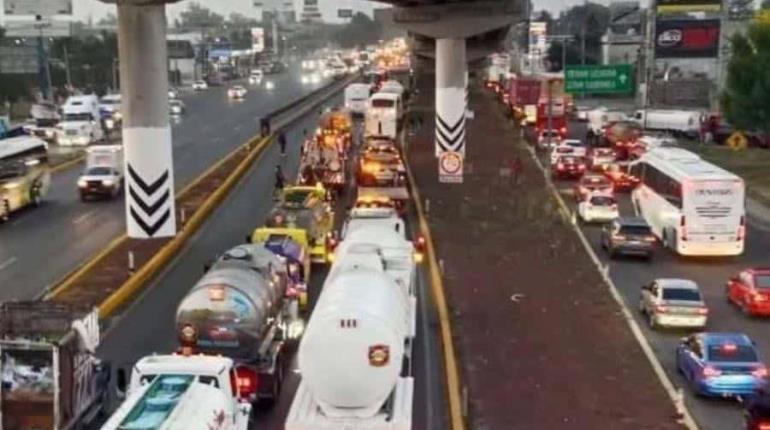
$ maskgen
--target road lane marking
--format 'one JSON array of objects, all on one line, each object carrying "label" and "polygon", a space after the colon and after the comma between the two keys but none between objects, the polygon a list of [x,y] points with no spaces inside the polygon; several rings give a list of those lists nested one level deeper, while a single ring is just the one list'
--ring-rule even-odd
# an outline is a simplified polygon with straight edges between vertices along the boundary
[{"label": "road lane marking", "polygon": [[96,213],[96,209],[91,211],[87,212],[78,217],[73,220],[73,224],[79,224],[91,217]]},{"label": "road lane marking", "polygon": [[1,263],[0,264],[0,271],[4,270],[14,264],[18,261],[16,257],[11,257],[11,258]]}]

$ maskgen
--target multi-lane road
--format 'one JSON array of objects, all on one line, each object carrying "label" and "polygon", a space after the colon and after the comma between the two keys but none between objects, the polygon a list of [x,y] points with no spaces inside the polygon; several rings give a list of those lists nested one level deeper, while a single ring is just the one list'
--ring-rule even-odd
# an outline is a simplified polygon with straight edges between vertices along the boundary
[{"label": "multi-lane road", "polygon": [[[123,196],[115,200],[84,203],[80,201],[76,184],[82,166],[74,166],[53,174],[51,191],[42,207],[28,209],[15,214],[9,223],[0,226],[0,301],[34,298],[123,232],[125,228]],[[183,93],[181,97],[187,106],[187,112],[178,119],[172,121],[175,185],[180,189],[204,171],[209,166],[257,133],[260,117],[325,84],[301,84],[299,67],[291,67],[286,73],[268,76],[262,85],[249,86],[249,92],[243,101],[228,100],[225,87],[215,87],[200,93]],[[267,90],[263,84],[268,78],[275,84],[273,90]]]},{"label": "multi-lane road", "polygon": [[[651,331],[641,315],[637,312],[640,287],[654,279],[666,277],[692,279],[700,286],[709,309],[708,331],[735,331],[747,334],[755,341],[767,364],[770,359],[770,320],[748,318],[725,300],[725,282],[744,268],[768,265],[770,253],[770,230],[749,216],[745,254],[735,258],[696,259],[680,257],[667,250],[659,249],[651,262],[629,259],[610,260],[600,246],[600,226],[581,226],[583,230],[603,264],[609,265],[609,274],[629,308],[635,311],[636,318],[659,360],[676,386],[683,388],[687,405],[702,430],[721,430],[742,428],[742,408],[735,400],[705,399],[694,396],[676,370],[675,359],[675,348],[687,332],[670,330],[662,331]],[[558,181],[557,185],[566,201],[572,202],[572,181]],[[634,215],[628,196],[621,194],[619,200],[622,215]],[[585,136],[584,124],[574,123],[570,126],[573,139]]]},{"label": "multi-lane road", "polygon": [[[318,114],[313,113],[289,126],[286,131],[289,144],[286,157],[281,157],[276,146],[268,148],[257,161],[245,179],[221,205],[171,265],[145,289],[144,294],[112,321],[99,351],[100,356],[118,366],[129,366],[143,355],[173,351],[177,344],[174,327],[174,319],[177,306],[183,296],[203,274],[203,265],[220,253],[242,242],[247,234],[264,221],[274,203],[272,199],[274,166],[280,163],[289,178],[296,177],[299,161],[299,148],[303,129],[314,130]],[[448,428],[444,422],[445,417],[440,348],[434,327],[436,319],[425,279],[425,271],[420,270],[419,290],[418,333],[413,367],[416,378],[413,428],[428,429]],[[254,427],[262,429],[281,429],[299,380],[296,361],[293,361],[287,382],[275,407],[259,410],[255,417]],[[314,271],[310,289],[312,303],[320,290],[325,274],[323,270]],[[338,98],[329,104],[342,101]]]}]

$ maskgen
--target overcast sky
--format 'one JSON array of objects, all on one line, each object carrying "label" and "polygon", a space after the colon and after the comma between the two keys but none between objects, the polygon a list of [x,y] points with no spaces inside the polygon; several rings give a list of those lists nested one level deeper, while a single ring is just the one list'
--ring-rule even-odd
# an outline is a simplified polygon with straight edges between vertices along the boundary
[{"label": "overcast sky", "polygon": [[[336,21],[337,8],[348,8],[369,13],[377,4],[373,2],[362,0],[319,0],[319,5],[326,21]],[[256,13],[252,5],[254,0],[198,0],[197,2],[225,16],[232,12],[239,12],[246,15],[252,15]],[[85,20],[91,17],[96,21],[111,11],[115,11],[115,6],[106,5],[96,0],[72,0],[74,5],[76,19]],[[548,10],[555,14],[571,6],[582,3],[582,0],[533,0],[535,10]],[[194,0],[185,0],[167,7],[170,21],[177,17],[180,11],[185,9]],[[597,3],[608,4],[610,0],[591,0]],[[300,7],[302,0],[294,0],[296,6]],[[270,0],[261,0],[265,4],[269,4]]]}]

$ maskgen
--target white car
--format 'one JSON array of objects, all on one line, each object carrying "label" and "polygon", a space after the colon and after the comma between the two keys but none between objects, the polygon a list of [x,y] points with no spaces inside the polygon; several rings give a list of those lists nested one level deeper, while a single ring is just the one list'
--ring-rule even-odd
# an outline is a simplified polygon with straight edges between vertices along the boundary
[{"label": "white car", "polygon": [[195,91],[202,91],[208,89],[208,85],[206,81],[202,80],[197,80],[199,81],[195,81],[192,85],[192,89]]},{"label": "white car", "polygon": [[247,92],[246,88],[242,87],[244,86],[237,85],[228,89],[228,93],[227,93],[229,98],[237,99],[241,99],[244,98]]},{"label": "white car", "polygon": [[575,139],[566,139],[560,142],[560,146],[564,146],[569,147],[573,149],[572,154],[579,157],[586,157],[587,153],[587,148],[585,144],[581,140]]},{"label": "white car", "polygon": [[[539,133],[537,140],[537,144],[539,148],[544,149],[550,146],[552,148],[559,145],[561,141],[561,137],[560,133],[556,130],[544,130]],[[547,143],[550,135],[550,145]]]},{"label": "white car", "polygon": [[251,72],[251,73],[248,79],[249,84],[252,85],[260,84],[263,78],[264,74],[262,70],[256,69]]},{"label": "white car", "polygon": [[176,89],[171,88],[168,92],[168,98],[171,99],[175,99],[178,97],[178,93]]},{"label": "white car", "polygon": [[590,193],[585,199],[578,203],[578,215],[581,221],[588,223],[598,222],[602,223],[606,222],[610,222],[619,217],[619,213],[617,201],[613,195],[604,193]]},{"label": "white car", "polygon": [[698,330],[705,328],[708,317],[708,309],[697,284],[691,280],[681,279],[657,279],[649,284],[642,286],[639,303],[639,311],[647,317],[650,328],[667,327],[688,328]]},{"label": "white car", "polygon": [[181,115],[185,113],[186,107],[182,101],[177,99],[174,99],[169,101],[169,106],[170,114],[173,115]]}]

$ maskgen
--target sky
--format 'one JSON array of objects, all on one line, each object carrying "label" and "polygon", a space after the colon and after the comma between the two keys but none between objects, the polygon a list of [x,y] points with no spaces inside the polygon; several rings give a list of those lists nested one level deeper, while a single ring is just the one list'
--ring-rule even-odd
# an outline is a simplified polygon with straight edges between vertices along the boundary
[{"label": "sky", "polygon": [[[320,8],[325,20],[331,22],[339,22],[336,17],[338,8],[349,8],[370,14],[377,4],[373,2],[362,0],[319,0]],[[218,13],[226,16],[233,12],[238,12],[248,16],[255,16],[255,10],[252,6],[254,0],[197,0],[197,3],[201,4]],[[115,14],[116,6],[102,3],[96,0],[72,0],[73,4],[75,19],[80,20],[86,20],[90,17],[97,21],[111,11]],[[193,0],[186,0],[167,6],[167,12],[170,23],[176,18],[182,10],[186,9]],[[293,0],[298,8],[301,4],[301,0]],[[263,4],[268,5],[271,0],[261,0]],[[2,9],[0,9],[0,18],[2,18]]]}]

